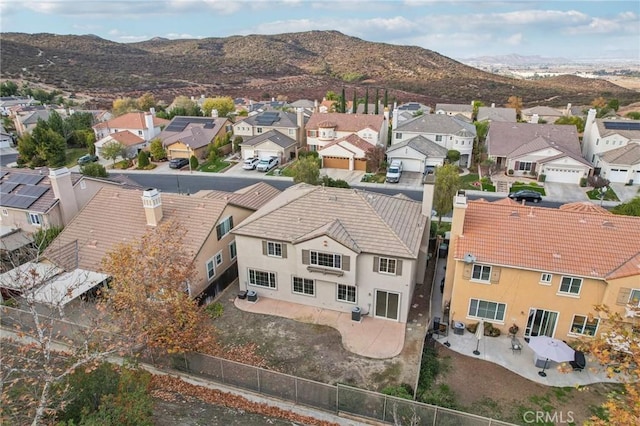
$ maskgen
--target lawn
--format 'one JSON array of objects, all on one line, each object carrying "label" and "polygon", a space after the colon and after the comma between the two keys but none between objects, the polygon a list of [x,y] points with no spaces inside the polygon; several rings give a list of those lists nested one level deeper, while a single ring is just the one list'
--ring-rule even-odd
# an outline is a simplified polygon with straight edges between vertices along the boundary
[{"label": "lawn", "polygon": [[295,161],[292,162],[283,167],[277,167],[266,173],[266,175],[271,176],[278,176],[293,177],[293,164],[295,164]]},{"label": "lawn", "polygon": [[[607,189],[602,200],[605,201],[620,201],[615,192],[611,187],[607,187]],[[600,189],[595,188],[587,192],[587,196],[592,200],[601,200],[601,193]]]},{"label": "lawn", "polygon": [[77,160],[82,156],[88,154],[88,152],[86,148],[70,148],[66,150],[66,156],[67,160],[66,165],[67,168],[73,167],[77,165]]},{"label": "lawn", "polygon": [[384,183],[386,180],[386,174],[384,173],[379,173],[375,174],[369,173],[365,173],[362,179],[361,178],[361,182],[376,183]]},{"label": "lawn", "polygon": [[479,188],[478,186],[474,186],[473,183],[479,181],[479,175],[470,173],[471,174],[464,175],[460,177],[461,181],[461,189],[476,190],[480,189]]},{"label": "lawn", "polygon": [[199,171],[206,172],[216,173],[221,171],[225,169],[231,165],[231,163],[220,159],[216,159],[213,161],[208,161],[200,164],[197,170]]}]

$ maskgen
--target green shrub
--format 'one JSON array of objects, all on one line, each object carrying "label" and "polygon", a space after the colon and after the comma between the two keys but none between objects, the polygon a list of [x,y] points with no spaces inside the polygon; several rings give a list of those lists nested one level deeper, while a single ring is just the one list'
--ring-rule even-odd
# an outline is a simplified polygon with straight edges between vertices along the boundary
[{"label": "green shrub", "polygon": [[149,157],[146,151],[142,150],[138,155],[138,169],[143,169],[150,165]]},{"label": "green shrub", "polygon": [[346,181],[339,179],[334,179],[328,176],[323,176],[321,182],[324,186],[328,187],[349,188],[350,188],[350,185]]},{"label": "green shrub", "polygon": [[127,159],[126,160],[122,160],[118,162],[116,162],[113,166],[114,169],[127,169],[132,167],[133,163],[131,160]]},{"label": "green shrub", "polygon": [[587,185],[587,179],[586,177],[582,177],[580,180],[579,186],[582,187],[586,187]]},{"label": "green shrub", "polygon": [[388,386],[383,389],[381,393],[383,394],[400,398],[412,400],[413,398],[413,391],[410,385],[404,383],[397,386]]},{"label": "green shrub", "polygon": [[107,177],[108,174],[104,166],[98,163],[89,163],[81,166],[80,171],[83,175],[94,177]]},{"label": "green shrub", "polygon": [[211,319],[215,319],[221,316],[222,316],[223,312],[224,312],[224,308],[222,304],[218,302],[217,302],[210,304],[205,307],[205,311],[207,314]]},{"label": "green shrub", "polygon": [[190,159],[190,166],[191,170],[197,170],[198,166],[199,166],[199,162],[195,155],[192,155]]}]

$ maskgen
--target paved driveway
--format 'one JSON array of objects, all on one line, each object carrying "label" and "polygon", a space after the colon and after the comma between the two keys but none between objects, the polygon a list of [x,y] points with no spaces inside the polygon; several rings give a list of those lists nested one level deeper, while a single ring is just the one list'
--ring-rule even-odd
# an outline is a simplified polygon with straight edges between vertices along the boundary
[{"label": "paved driveway", "polygon": [[635,197],[640,197],[640,185],[634,185],[628,186],[624,184],[620,183],[611,183],[610,185],[617,195],[621,202],[627,202],[631,200]]},{"label": "paved driveway", "polygon": [[544,185],[546,195],[543,200],[549,201],[566,202],[566,203],[573,202],[590,201],[586,193],[587,188],[583,188],[576,184],[559,183],[551,182],[545,182]]}]

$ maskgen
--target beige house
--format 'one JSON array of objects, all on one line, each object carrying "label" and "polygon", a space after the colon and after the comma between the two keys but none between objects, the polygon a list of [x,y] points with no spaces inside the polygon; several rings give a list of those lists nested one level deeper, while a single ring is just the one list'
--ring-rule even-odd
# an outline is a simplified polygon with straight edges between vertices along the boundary
[{"label": "beige house", "polygon": [[383,115],[328,113],[322,113],[318,112],[313,114],[307,123],[306,128],[307,145],[310,151],[319,151],[334,141],[355,134],[361,139],[374,146],[385,146],[388,132],[388,114]]},{"label": "beige house", "polygon": [[242,158],[245,159],[255,158],[266,159],[273,156],[278,157],[281,165],[295,158],[298,146],[295,139],[289,137],[277,130],[270,130],[265,133],[254,137],[246,138],[240,145]]},{"label": "beige house", "polygon": [[507,199],[491,203],[483,200],[468,201],[462,190],[454,197],[454,208],[443,298],[444,321],[458,321],[466,324],[487,321],[505,333],[515,323],[526,337],[545,335],[564,340],[598,335],[604,328],[606,319],[600,318],[594,310],[595,305],[605,304],[624,317],[629,305],[638,306],[640,302],[640,218],[613,214],[591,203],[577,203],[564,205],[561,209],[524,206]]},{"label": "beige house", "polygon": [[227,118],[176,116],[171,121],[157,137],[161,140],[169,159],[180,158],[190,158],[192,155],[199,159],[204,159],[207,157],[210,144],[214,143],[217,138],[222,138],[232,129],[231,123]]},{"label": "beige house", "polygon": [[231,229],[280,192],[266,183],[259,183],[233,193],[217,191],[206,191],[190,196],[159,192],[155,189],[144,190],[105,188],[99,191],[73,220],[65,228],[44,253],[46,258],[65,271],[81,270],[101,273],[101,261],[117,244],[130,242],[139,238],[163,222],[178,223],[185,231],[183,242],[187,251],[192,254],[196,274],[188,289],[192,297],[199,297],[203,303],[211,299],[237,277],[236,262],[237,251],[234,235],[230,234]]},{"label": "beige house", "polygon": [[93,126],[93,130],[98,141],[112,133],[124,131],[128,131],[146,141],[149,141],[159,134],[165,126],[169,125],[169,120],[156,117],[153,112],[130,112],[107,121],[101,122]]},{"label": "beige house", "polygon": [[363,314],[406,323],[415,284],[423,281],[427,258],[428,218],[422,214],[422,205],[405,197],[397,197],[351,189],[331,188],[299,184],[287,189],[233,230],[238,251],[238,267],[240,290],[256,291],[258,297],[265,297],[349,313],[355,309]]}]

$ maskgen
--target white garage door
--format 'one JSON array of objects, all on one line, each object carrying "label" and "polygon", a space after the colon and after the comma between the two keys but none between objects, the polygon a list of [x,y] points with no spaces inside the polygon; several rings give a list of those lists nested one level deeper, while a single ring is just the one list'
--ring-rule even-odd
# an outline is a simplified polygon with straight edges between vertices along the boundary
[{"label": "white garage door", "polygon": [[612,168],[609,173],[609,174],[608,178],[610,182],[619,183],[626,183],[627,181],[628,169],[620,169]]},{"label": "white garage door", "polygon": [[418,172],[422,173],[424,170],[423,161],[411,158],[389,157],[387,162],[391,163],[392,160],[398,160],[402,161],[403,167],[403,171]]},{"label": "white garage door", "polygon": [[280,158],[280,154],[278,152],[274,151],[257,151],[257,157],[259,157],[261,159],[266,159],[273,156]]},{"label": "white garage door", "polygon": [[583,171],[581,170],[560,168],[547,168],[545,172],[546,176],[546,181],[550,182],[565,183],[579,184],[580,180],[583,175]]},{"label": "white garage door", "polygon": [[244,160],[255,157],[254,156],[254,150],[252,149],[248,149],[242,148],[242,156]]}]

